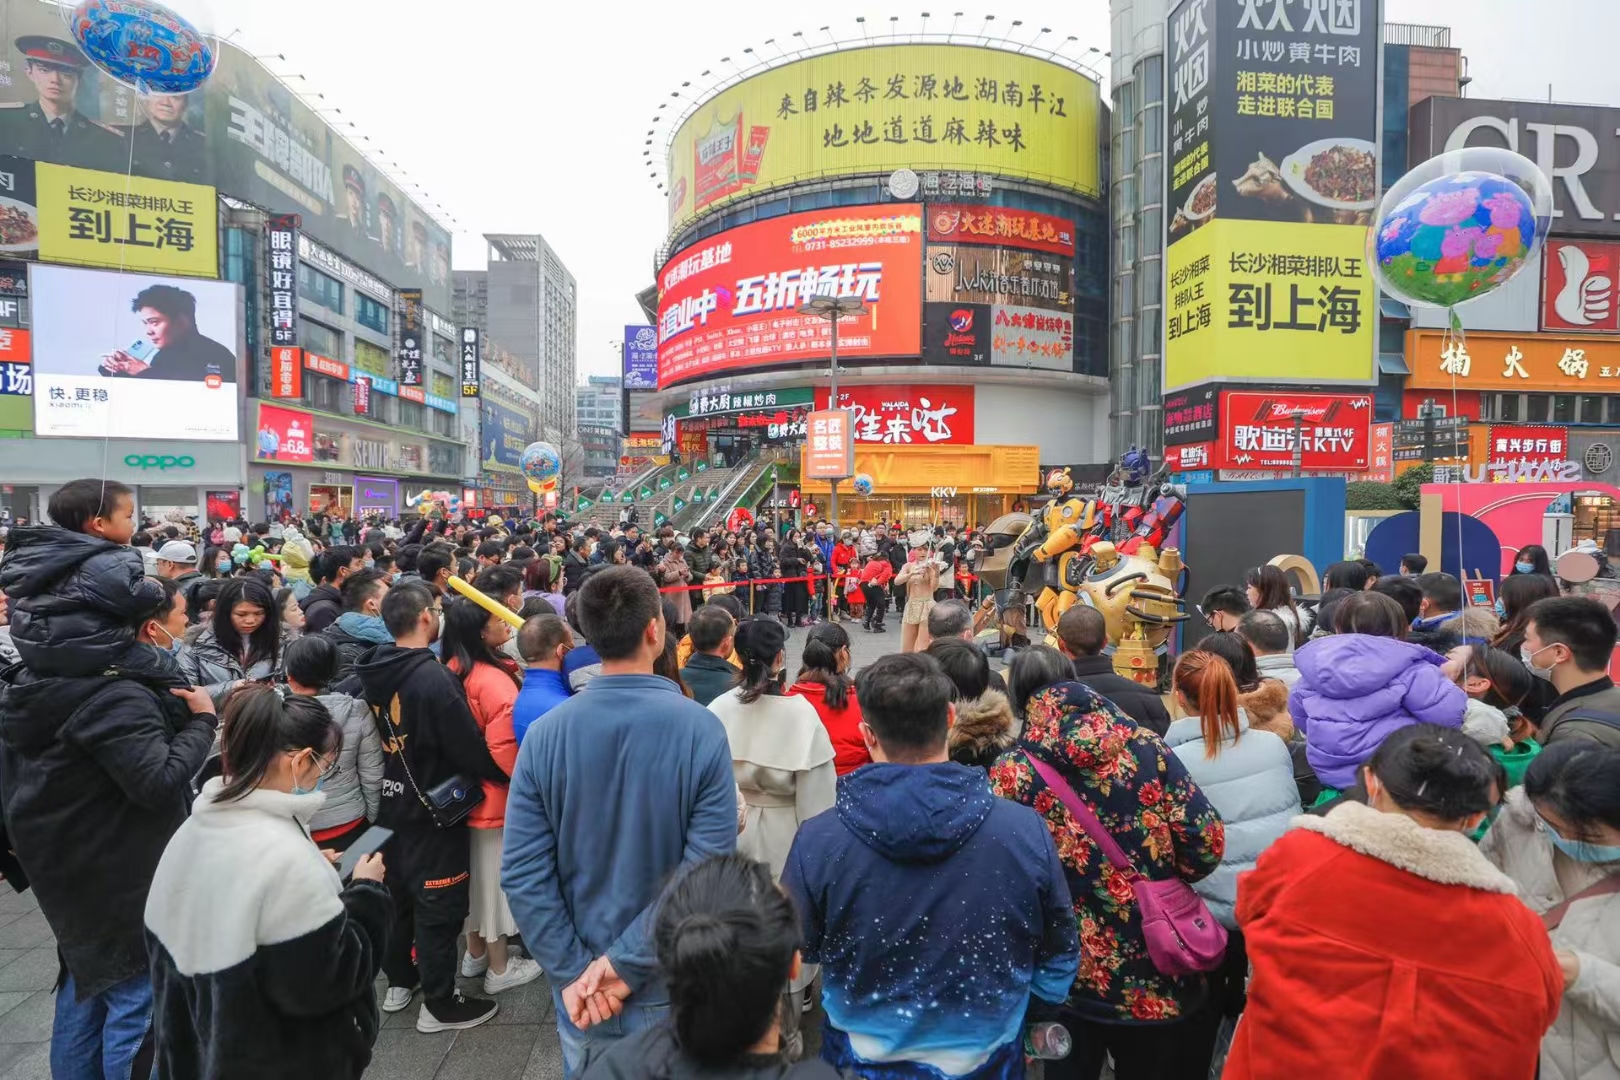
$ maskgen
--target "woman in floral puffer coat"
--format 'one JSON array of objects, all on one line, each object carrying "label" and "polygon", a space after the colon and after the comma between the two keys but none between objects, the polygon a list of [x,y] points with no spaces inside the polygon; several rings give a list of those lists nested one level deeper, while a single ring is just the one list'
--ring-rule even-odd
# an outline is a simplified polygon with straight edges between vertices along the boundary
[{"label": "woman in floral puffer coat", "polygon": [[1112,1054],[1117,1080],[1149,1080],[1168,1075],[1186,1075],[1176,1023],[1197,1009],[1206,992],[1203,977],[1175,979],[1160,974],[1148,954],[1139,911],[1129,878],[1115,869],[1030,764],[1033,757],[1056,770],[1110,832],[1138,872],[1151,879],[1200,880],[1218,868],[1226,843],[1220,816],[1163,742],[1082,683],[1066,682],[1050,686],[1029,698],[1022,738],[989,771],[995,794],[1031,806],[1046,819],[1063,864],[1078,920],[1082,950],[1080,970],[1064,1013],[1077,1049],[1070,1060],[1046,1063],[1048,1080],[1096,1077],[1104,1054]]}]

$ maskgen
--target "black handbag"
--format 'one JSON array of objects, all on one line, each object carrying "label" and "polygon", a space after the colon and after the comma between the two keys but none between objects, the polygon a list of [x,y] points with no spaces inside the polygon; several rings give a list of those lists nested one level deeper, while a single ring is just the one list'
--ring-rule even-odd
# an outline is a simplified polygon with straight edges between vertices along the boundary
[{"label": "black handbag", "polygon": [[416,781],[403,751],[403,744],[393,720],[392,713],[398,702],[397,694],[386,713],[374,706],[372,710],[380,729],[385,727],[384,733],[395,748],[412,789],[437,828],[449,828],[464,822],[474,808],[485,800],[481,781],[460,775],[453,776],[424,792]]}]

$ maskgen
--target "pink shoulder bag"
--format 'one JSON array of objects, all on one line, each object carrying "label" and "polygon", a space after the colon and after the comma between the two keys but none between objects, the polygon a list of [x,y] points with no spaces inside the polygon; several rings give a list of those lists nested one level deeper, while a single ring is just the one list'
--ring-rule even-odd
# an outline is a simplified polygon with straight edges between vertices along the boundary
[{"label": "pink shoulder bag", "polygon": [[1035,770],[1117,870],[1128,877],[1137,902],[1149,956],[1160,973],[1168,977],[1183,977],[1216,970],[1225,956],[1227,932],[1211,914],[1202,898],[1182,879],[1150,880],[1137,872],[1122,849],[1066,781],[1051,766],[1026,753]]}]

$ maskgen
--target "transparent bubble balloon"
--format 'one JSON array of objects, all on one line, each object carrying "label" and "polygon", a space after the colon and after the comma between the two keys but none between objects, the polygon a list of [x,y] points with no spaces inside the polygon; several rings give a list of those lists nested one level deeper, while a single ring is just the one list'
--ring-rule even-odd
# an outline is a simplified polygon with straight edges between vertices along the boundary
[{"label": "transparent bubble balloon", "polygon": [[561,460],[559,450],[551,444],[544,442],[533,442],[526,446],[520,457],[520,466],[525,476],[535,484],[544,485],[549,481],[554,481],[561,470]]},{"label": "transparent bubble balloon", "polygon": [[1438,155],[1412,169],[1384,195],[1367,238],[1367,260],[1380,287],[1390,296],[1419,307],[1452,308],[1490,293],[1533,264],[1545,240],[1553,209],[1552,189],[1544,174],[1531,160],[1504,148],[1468,147]]},{"label": "transparent bubble balloon", "polygon": [[872,477],[864,473],[856,475],[853,479],[853,488],[856,493],[862,496],[867,496],[871,495],[874,489],[874,483]]},{"label": "transparent bubble balloon", "polygon": [[220,44],[214,32],[213,11],[208,0],[83,0],[61,9],[72,41],[88,60],[109,77],[143,95],[184,95],[201,87],[213,73],[218,61]]}]

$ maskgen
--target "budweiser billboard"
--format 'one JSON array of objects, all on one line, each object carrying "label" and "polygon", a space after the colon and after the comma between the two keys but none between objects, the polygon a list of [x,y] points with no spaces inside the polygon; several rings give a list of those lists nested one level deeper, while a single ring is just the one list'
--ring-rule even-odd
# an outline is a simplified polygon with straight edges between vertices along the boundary
[{"label": "budweiser billboard", "polygon": [[1286,470],[1293,466],[1296,423],[1299,431],[1302,469],[1336,471],[1367,470],[1370,460],[1373,401],[1369,394],[1222,391],[1219,409],[1222,435],[1215,452],[1217,469]]}]

